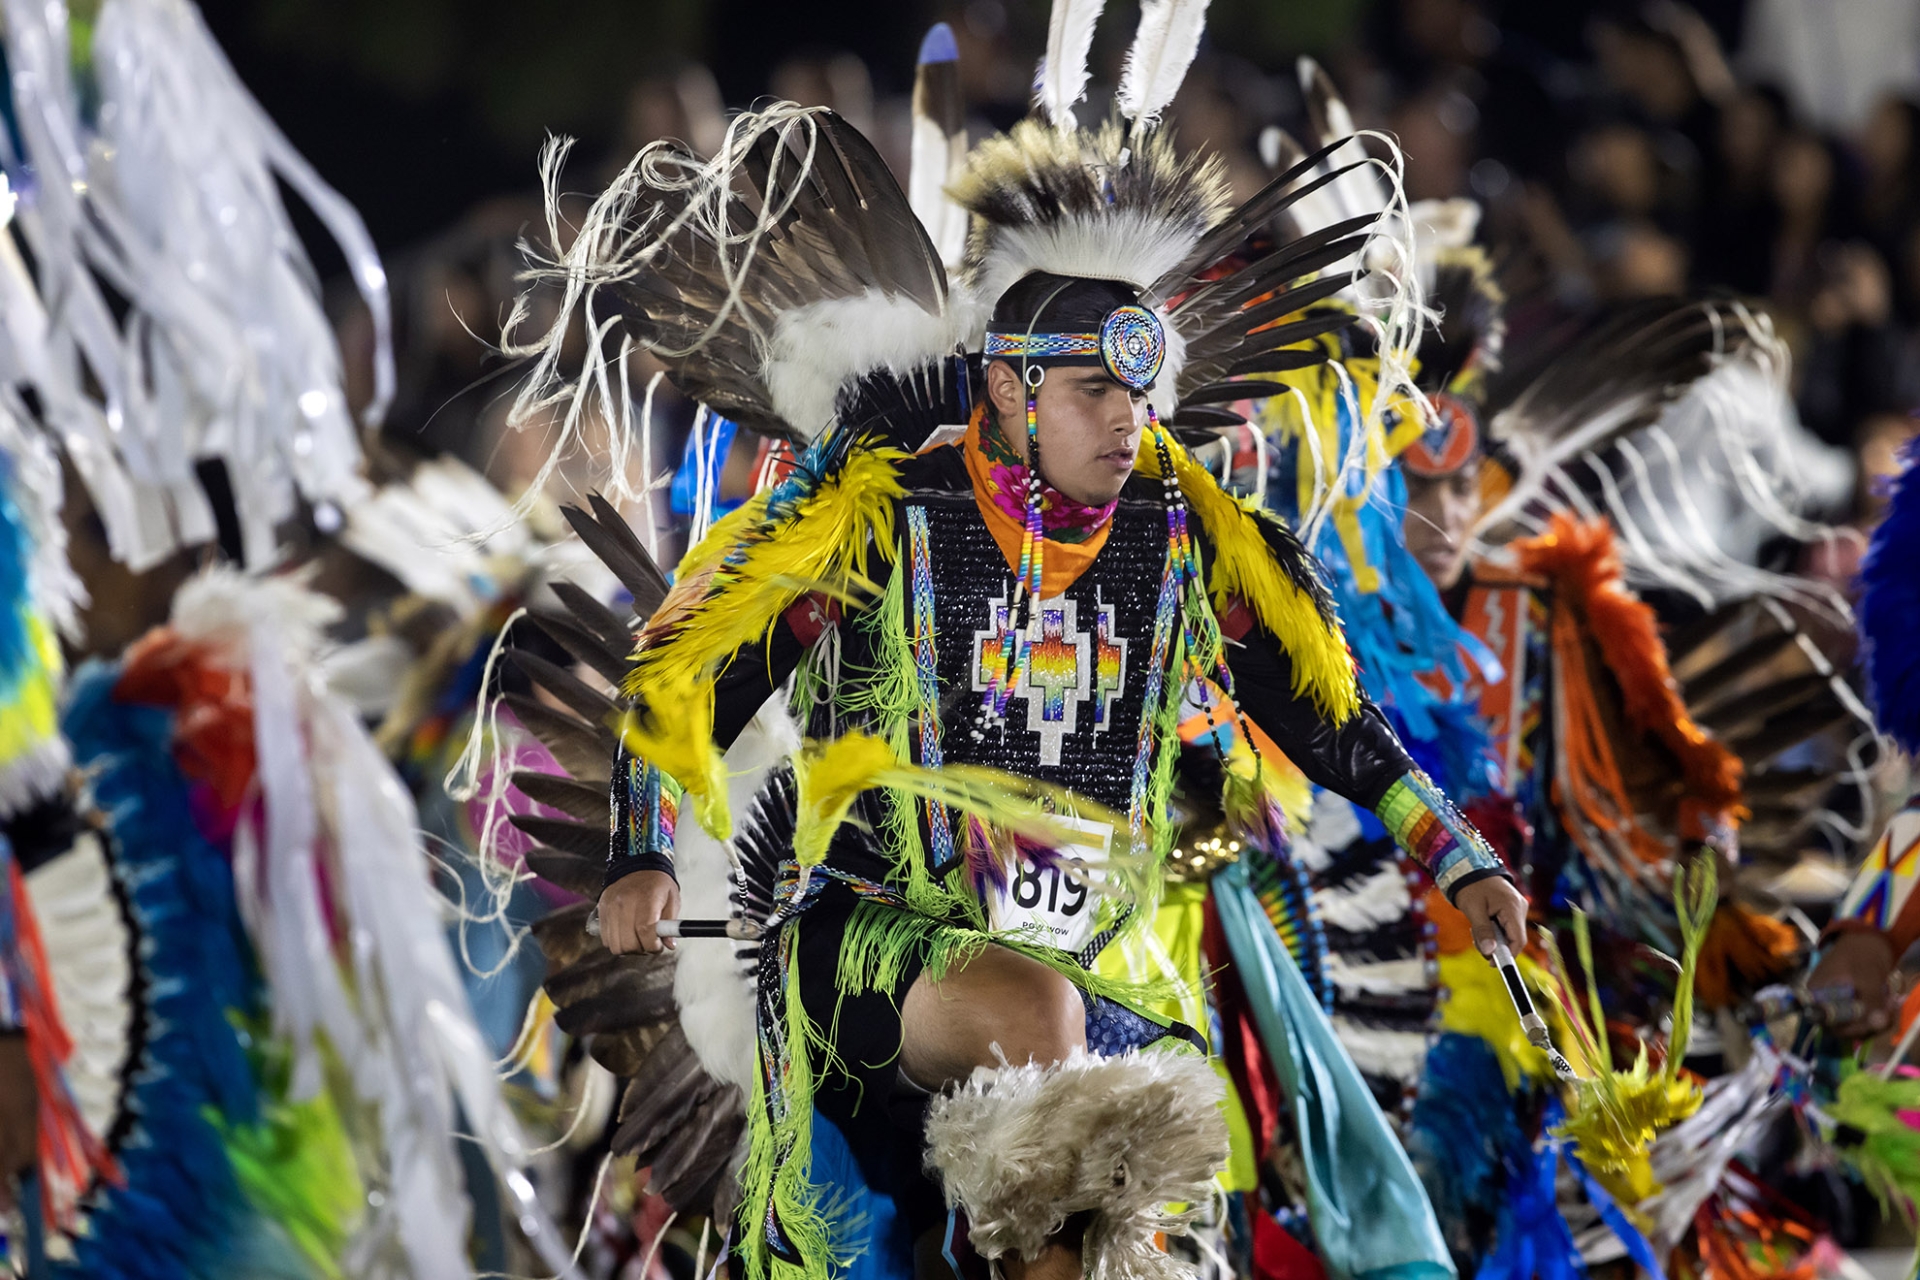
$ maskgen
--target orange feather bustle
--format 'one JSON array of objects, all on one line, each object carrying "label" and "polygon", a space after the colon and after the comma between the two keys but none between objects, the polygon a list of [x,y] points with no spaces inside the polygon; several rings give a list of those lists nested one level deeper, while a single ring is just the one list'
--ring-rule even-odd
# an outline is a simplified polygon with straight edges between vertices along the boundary
[{"label": "orange feather bustle", "polygon": [[1799,963],[1803,940],[1798,930],[1788,923],[1759,914],[1739,904],[1723,901],[1717,910],[1700,953],[1696,977],[1696,999],[1705,1008],[1730,1007],[1752,990],[1784,979]]},{"label": "orange feather bustle", "polygon": [[1711,738],[1689,715],[1670,670],[1653,611],[1627,590],[1611,527],[1603,521],[1581,522],[1556,514],[1547,534],[1514,544],[1523,571],[1552,581],[1557,605],[1551,632],[1556,659],[1562,666],[1569,718],[1575,722],[1568,744],[1580,785],[1601,789],[1618,821],[1602,820],[1584,799],[1581,806],[1603,827],[1628,826],[1622,835],[1641,858],[1657,862],[1671,853],[1632,820],[1634,811],[1602,724],[1593,681],[1585,677],[1584,635],[1592,636],[1620,690],[1625,718],[1632,728],[1661,742],[1680,763],[1684,789],[1680,810],[1681,835],[1698,840],[1746,816],[1741,804],[1742,764],[1732,752]]}]

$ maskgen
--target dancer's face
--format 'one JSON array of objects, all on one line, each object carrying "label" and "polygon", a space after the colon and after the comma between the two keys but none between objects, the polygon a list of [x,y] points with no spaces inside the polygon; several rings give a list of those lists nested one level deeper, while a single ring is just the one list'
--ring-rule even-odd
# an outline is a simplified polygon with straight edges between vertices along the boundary
[{"label": "dancer's face", "polygon": [[[1114,500],[1132,471],[1146,417],[1147,398],[1113,380],[1101,367],[1050,367],[1035,399],[1042,477],[1063,495],[1085,505],[1099,506]],[[1026,458],[1026,387],[1015,364],[996,360],[986,370],[987,390],[1005,438],[1015,451]]]},{"label": "dancer's face", "polygon": [[1407,506],[1404,528],[1406,547],[1442,592],[1458,584],[1466,568],[1468,541],[1481,509],[1477,467],[1471,464],[1461,470],[1437,479],[1407,475]]}]

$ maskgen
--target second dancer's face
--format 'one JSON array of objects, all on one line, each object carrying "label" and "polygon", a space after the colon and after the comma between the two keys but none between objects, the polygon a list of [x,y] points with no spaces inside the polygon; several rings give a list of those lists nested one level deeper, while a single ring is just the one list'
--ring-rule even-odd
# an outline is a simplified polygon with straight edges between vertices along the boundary
[{"label": "second dancer's face", "polygon": [[[1099,506],[1115,500],[1132,471],[1146,417],[1147,397],[1116,382],[1100,367],[1054,367],[1049,369],[1035,399],[1042,477],[1063,495],[1084,505]],[[1026,458],[1026,388],[1015,365],[998,360],[987,368],[988,393],[1009,446]]]},{"label": "second dancer's face", "polygon": [[1448,476],[1436,478],[1407,476],[1407,506],[1404,524],[1405,546],[1442,591],[1451,589],[1461,580],[1467,565],[1469,543],[1481,510],[1477,468],[1470,466]]}]

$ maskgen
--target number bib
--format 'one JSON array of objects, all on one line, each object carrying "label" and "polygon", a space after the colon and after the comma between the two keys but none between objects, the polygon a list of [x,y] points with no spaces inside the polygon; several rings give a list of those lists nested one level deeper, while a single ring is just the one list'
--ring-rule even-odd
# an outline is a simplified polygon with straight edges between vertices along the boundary
[{"label": "number bib", "polygon": [[1099,867],[1107,856],[1114,831],[1106,824],[1064,817],[1059,823],[1086,838],[1059,848],[1054,865],[1041,867],[1023,855],[1013,866],[1010,886],[993,894],[988,903],[991,923],[997,932],[1025,932],[1037,942],[1071,952],[1078,952],[1094,937],[1100,897],[1088,887],[1103,877]]}]

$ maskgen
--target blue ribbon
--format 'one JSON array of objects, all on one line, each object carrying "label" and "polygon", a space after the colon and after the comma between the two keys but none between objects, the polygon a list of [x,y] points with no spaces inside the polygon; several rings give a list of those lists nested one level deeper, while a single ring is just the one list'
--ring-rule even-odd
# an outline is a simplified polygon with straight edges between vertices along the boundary
[{"label": "blue ribbon", "polygon": [[1406,1154],[1250,886],[1244,862],[1226,868],[1212,880],[1214,900],[1236,974],[1243,987],[1264,1048],[1289,1099],[1306,1176],[1309,1215],[1323,1265],[1333,1280],[1448,1280],[1457,1275],[1426,1194]]}]

